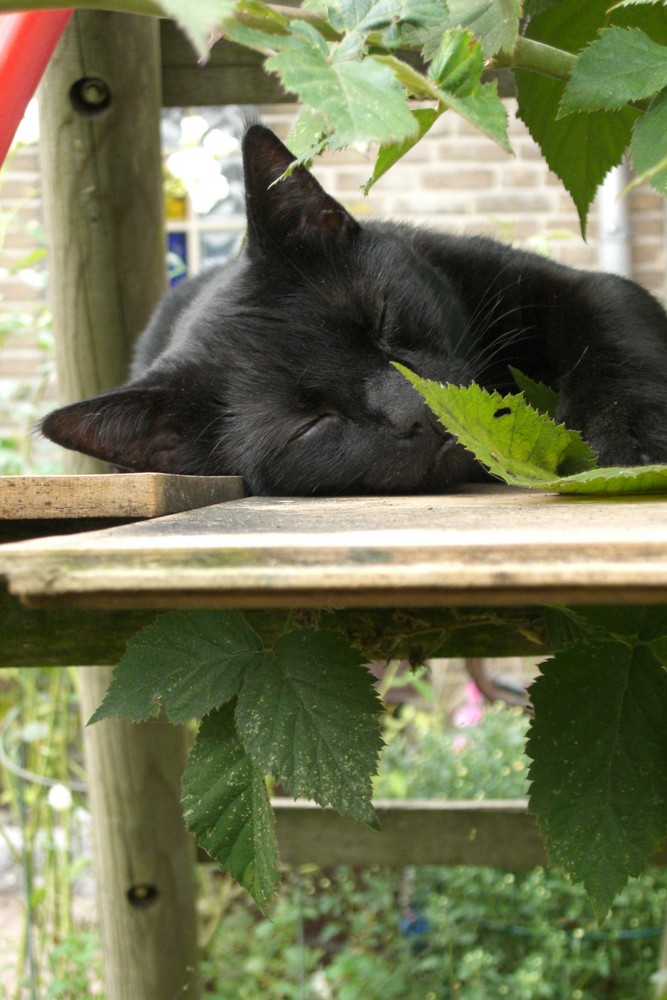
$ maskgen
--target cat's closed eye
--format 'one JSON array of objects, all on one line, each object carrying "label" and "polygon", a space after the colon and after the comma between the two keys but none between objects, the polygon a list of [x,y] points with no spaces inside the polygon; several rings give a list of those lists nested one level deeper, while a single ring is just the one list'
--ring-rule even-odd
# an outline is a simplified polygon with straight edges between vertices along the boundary
[{"label": "cat's closed eye", "polygon": [[294,430],[289,439],[289,443],[311,436],[315,433],[323,431],[339,425],[342,418],[337,413],[323,413],[307,419]]}]

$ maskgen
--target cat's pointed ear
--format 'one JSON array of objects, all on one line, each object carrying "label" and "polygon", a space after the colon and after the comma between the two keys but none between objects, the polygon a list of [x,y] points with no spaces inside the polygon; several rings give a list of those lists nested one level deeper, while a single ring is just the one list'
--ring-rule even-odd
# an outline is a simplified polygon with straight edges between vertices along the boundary
[{"label": "cat's pointed ear", "polygon": [[294,157],[272,131],[262,125],[253,125],[246,131],[243,143],[244,170],[248,229],[247,242],[249,254],[259,256],[280,247],[287,249],[310,249],[324,241],[345,239],[359,230],[359,224],[335,199],[329,196],[305,167],[297,165],[284,180],[279,180],[294,161]]},{"label": "cat's pointed ear", "polygon": [[183,412],[169,389],[139,386],[129,386],[63,407],[49,413],[41,422],[41,431],[47,438],[68,449],[78,451],[116,466],[134,471],[146,471],[176,473],[187,471],[188,457],[188,414]]}]

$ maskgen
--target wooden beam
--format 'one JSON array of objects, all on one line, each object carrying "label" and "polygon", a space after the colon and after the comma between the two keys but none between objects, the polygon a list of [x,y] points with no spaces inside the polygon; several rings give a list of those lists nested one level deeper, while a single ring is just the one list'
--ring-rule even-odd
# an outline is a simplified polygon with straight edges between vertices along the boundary
[{"label": "wooden beam", "polygon": [[[380,824],[379,832],[356,821],[309,802],[275,799],[271,801],[275,811],[281,858],[287,864],[315,863],[324,866],[339,864],[366,866],[374,864],[398,867],[409,865],[485,865],[513,870],[523,870],[547,864],[546,852],[534,817],[528,812],[526,800],[443,801],[433,800],[379,800],[374,803]],[[652,863],[667,865],[667,850],[663,847]]]}]

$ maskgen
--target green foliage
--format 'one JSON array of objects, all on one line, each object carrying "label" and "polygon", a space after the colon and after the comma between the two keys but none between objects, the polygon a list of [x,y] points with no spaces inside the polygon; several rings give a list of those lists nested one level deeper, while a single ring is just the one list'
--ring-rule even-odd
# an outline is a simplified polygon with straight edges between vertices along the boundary
[{"label": "green foliage", "polygon": [[536,716],[527,745],[531,764],[531,803],[549,843],[551,860],[563,862],[574,878],[583,882],[599,916],[603,918],[628,875],[637,875],[663,840],[667,824],[667,739],[663,722],[667,708],[667,673],[649,643],[654,638],[654,621],[640,609],[635,609],[625,633],[616,624],[616,634],[605,641],[577,641],[542,666],[542,675],[530,690]]},{"label": "green foliage", "polygon": [[[621,3],[611,7],[606,0],[558,0],[448,0],[336,0],[287,17],[256,0],[210,0],[204,5],[185,4],[182,0],[164,0],[165,11],[178,17],[203,54],[206,36],[215,24],[227,38],[264,53],[267,69],[304,103],[309,140],[294,147],[302,163],[321,150],[376,140],[381,145],[376,164],[365,190],[424,135],[434,120],[447,109],[459,113],[505,149],[509,149],[505,112],[494,85],[482,81],[483,67],[510,66],[517,80],[519,111],[548,162],[574,199],[585,234],[587,214],[598,186],[631,142],[634,165],[659,191],[665,192],[667,168],[661,97],[667,82],[667,25],[662,2]],[[415,116],[406,104],[409,96],[432,102],[428,115]],[[424,69],[417,70],[410,59],[410,49],[419,52]]]},{"label": "green foliage", "polygon": [[277,848],[270,805],[264,780],[237,734],[232,704],[212,712],[203,722],[189,760],[183,784],[185,819],[201,845],[242,885],[248,890],[260,908],[265,909],[271,899],[278,879],[277,864]]},{"label": "green foliage", "polygon": [[554,404],[554,396],[535,383],[518,373],[531,398],[544,412],[534,409],[522,394],[502,396],[497,392],[491,393],[474,384],[468,387],[440,384],[421,378],[397,363],[396,368],[411,382],[446,428],[456,435],[459,439],[491,473],[509,484],[568,494],[601,494],[608,495],[667,492],[667,465],[597,468],[595,454],[579,434],[554,421],[547,413]]},{"label": "green foliage", "polygon": [[[539,868],[517,874],[479,867],[420,868],[406,871],[304,868],[288,873],[267,919],[258,918],[240,897],[230,902],[223,882],[220,928],[207,945],[204,967],[211,996],[220,1000],[254,1000],[259,996],[286,998],[344,997],[350,1000],[422,1000],[426,997],[456,996],[468,1000],[508,997],[530,1000],[542,995],[558,1000],[602,1000],[610,996],[649,1000],[667,894],[667,871],[651,871],[622,891],[602,931],[596,928],[585,893],[557,872]],[[479,725],[456,730],[431,702],[427,711],[404,705],[398,717],[389,718],[385,733],[387,744],[380,763],[377,792],[380,797],[439,797],[445,783],[454,799],[507,798],[526,795],[527,762],[522,749],[528,720],[516,710],[488,709]],[[424,920],[421,934],[412,920]],[[420,696],[428,686],[418,682]]]},{"label": "green foliage", "polygon": [[5,669],[0,672],[0,837],[5,857],[10,856],[23,881],[21,942],[13,954],[8,949],[0,955],[0,980],[15,983],[0,992],[4,1000],[21,1000],[28,996],[74,1000],[92,995],[101,978],[101,958],[99,932],[75,908],[74,887],[82,875],[90,877],[91,859],[82,849],[82,834],[89,828],[82,783],[83,772],[77,678],[75,669]]},{"label": "green foliage", "polygon": [[138,721],[157,715],[162,708],[172,723],[203,718],[183,783],[187,823],[212,856],[249,890],[260,907],[265,908],[274,890],[277,862],[275,836],[264,780],[267,774],[296,797],[305,796],[375,826],[375,815],[371,805],[371,781],[381,744],[378,719],[379,704],[361,654],[333,631],[300,628],[279,635],[268,648],[239,612],[168,612],[130,641],[104,701],[90,722],[121,714]]}]

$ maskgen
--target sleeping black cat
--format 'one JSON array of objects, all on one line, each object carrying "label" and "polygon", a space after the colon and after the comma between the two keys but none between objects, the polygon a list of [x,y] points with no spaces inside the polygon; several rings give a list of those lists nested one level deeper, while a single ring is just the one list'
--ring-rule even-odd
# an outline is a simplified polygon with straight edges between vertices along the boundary
[{"label": "sleeping black cat", "polygon": [[482,474],[473,459],[437,423],[412,387],[389,363],[395,359],[428,379],[511,390],[508,364],[561,390],[560,419],[580,431],[599,452],[601,464],[636,464],[667,461],[667,318],[661,306],[635,283],[609,275],[580,272],[484,238],[455,237],[390,223],[359,223],[322,189],[306,169],[297,167],[288,179],[274,184],[293,160],[289,152],[268,129],[255,124],[245,134],[244,151],[248,229],[245,249],[238,260],[181,284],[165,298],[140,339],[128,386],[52,412],[43,422],[43,434],[59,443],[129,470],[211,475],[240,474],[254,494],[311,494],[437,492]]}]

